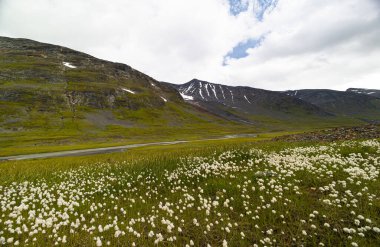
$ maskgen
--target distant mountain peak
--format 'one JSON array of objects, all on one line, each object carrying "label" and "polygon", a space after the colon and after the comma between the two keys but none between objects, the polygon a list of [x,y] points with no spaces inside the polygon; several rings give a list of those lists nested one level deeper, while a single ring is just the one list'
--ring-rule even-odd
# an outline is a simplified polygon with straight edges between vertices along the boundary
[{"label": "distant mountain peak", "polygon": [[234,98],[233,93],[231,90],[232,87],[219,84],[212,83],[198,79],[194,79],[190,81],[177,87],[178,91],[183,95],[184,99],[191,97],[192,99],[196,99],[204,101],[214,101],[218,102],[223,101],[233,101]]},{"label": "distant mountain peak", "polygon": [[380,93],[380,90],[354,89],[349,89],[346,91],[339,91],[328,89],[305,89],[301,90],[293,90],[285,91],[284,94],[297,98],[315,105],[323,109],[328,112],[336,115],[347,116],[353,116],[357,115],[368,116],[372,118],[378,116],[380,112],[379,110],[380,102],[375,95],[376,95],[376,91]]},{"label": "distant mountain peak", "polygon": [[184,100],[194,105],[196,105],[208,111],[232,120],[248,123],[252,121],[248,119],[255,115],[260,115],[272,118],[285,118],[291,115],[304,114],[314,114],[318,116],[325,116],[329,115],[316,106],[300,99],[277,92],[244,86],[229,86],[210,82],[198,79],[193,79],[190,81],[181,85],[169,84],[177,89]]},{"label": "distant mountain peak", "polygon": [[359,88],[349,88],[345,91],[359,94],[363,94],[372,96],[378,98],[380,98],[380,90],[373,89]]}]

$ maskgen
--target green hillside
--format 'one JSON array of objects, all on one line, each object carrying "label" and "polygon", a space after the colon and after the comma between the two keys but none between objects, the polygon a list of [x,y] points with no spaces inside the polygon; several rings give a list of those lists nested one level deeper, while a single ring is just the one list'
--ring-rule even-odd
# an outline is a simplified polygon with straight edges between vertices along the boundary
[{"label": "green hillside", "polygon": [[[235,115],[237,120],[225,114],[219,114],[211,108],[200,107],[184,101],[178,91],[170,85],[158,81],[124,64],[109,62],[67,48],[24,39],[0,38],[0,156],[15,154],[116,145],[120,144],[185,139],[198,139],[223,136],[229,134],[280,131],[320,128],[340,125],[360,124],[359,120],[301,113],[287,114],[287,118],[260,114],[242,114],[230,108],[230,115]],[[245,123],[241,118],[250,120]]]},{"label": "green hillside", "polygon": [[34,144],[41,146],[61,145],[88,142],[100,143],[109,142],[117,143],[121,142],[169,139],[187,138],[191,137],[196,138],[207,133],[210,136],[230,133],[241,130],[243,126],[238,126],[234,123],[201,111],[184,102],[177,91],[126,65],[105,61],[67,48],[45,44],[23,39],[0,38],[0,126],[1,134],[0,145],[2,149],[16,145],[33,149]]}]

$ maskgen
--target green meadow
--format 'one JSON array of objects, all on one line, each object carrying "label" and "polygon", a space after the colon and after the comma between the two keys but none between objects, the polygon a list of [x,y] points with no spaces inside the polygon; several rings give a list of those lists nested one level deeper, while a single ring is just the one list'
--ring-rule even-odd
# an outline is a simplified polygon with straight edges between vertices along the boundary
[{"label": "green meadow", "polygon": [[380,140],[363,140],[332,143],[289,143],[268,141],[269,135],[264,138],[240,138],[224,140],[202,141],[174,145],[138,148],[119,153],[49,159],[0,162],[0,243],[8,245],[43,246],[254,246],[377,246],[380,242],[380,185],[379,181],[380,163]]}]

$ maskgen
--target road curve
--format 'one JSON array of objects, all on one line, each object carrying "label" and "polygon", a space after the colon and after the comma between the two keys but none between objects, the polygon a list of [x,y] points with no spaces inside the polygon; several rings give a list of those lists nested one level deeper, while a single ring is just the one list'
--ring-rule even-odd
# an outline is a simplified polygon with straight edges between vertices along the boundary
[{"label": "road curve", "polygon": [[77,150],[63,151],[44,153],[31,154],[11,156],[0,157],[0,161],[18,160],[35,159],[47,158],[60,157],[79,156],[99,154],[119,152],[122,152],[128,149],[147,146],[155,146],[172,145],[176,144],[192,142],[201,141],[215,140],[230,139],[242,137],[256,137],[256,134],[243,134],[241,135],[230,135],[219,138],[188,141],[180,141],[160,142],[148,143],[136,144],[132,144],[120,146],[109,147],[88,149]]}]

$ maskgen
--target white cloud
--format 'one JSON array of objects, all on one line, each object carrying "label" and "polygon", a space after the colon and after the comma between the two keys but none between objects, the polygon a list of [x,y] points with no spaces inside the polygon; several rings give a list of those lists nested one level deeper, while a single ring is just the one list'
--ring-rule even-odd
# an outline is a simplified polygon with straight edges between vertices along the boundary
[{"label": "white cloud", "polygon": [[366,87],[379,88],[380,72],[379,66],[380,62],[380,29],[380,20],[378,4],[374,1],[357,1],[353,0],[339,1],[302,1],[280,0],[277,8],[267,15],[262,23],[258,23],[254,28],[255,35],[268,33],[261,47],[249,51],[249,56],[242,59],[230,61],[230,65],[223,76],[229,76],[229,80],[265,88],[277,89],[316,88],[325,88],[344,89],[348,87]]},{"label": "white cloud", "polygon": [[[236,16],[230,15],[228,0],[146,0],[142,1],[122,0],[89,0],[85,1],[67,0],[0,0],[0,35],[15,37],[24,37],[65,46],[89,53],[100,58],[126,63],[160,80],[181,83],[196,77],[205,80],[236,85],[247,85],[277,90],[301,88],[329,88],[344,89],[349,86],[379,88],[377,84],[380,78],[380,33],[377,29],[380,25],[379,11],[380,7],[376,0],[322,0],[318,1],[304,0],[279,0],[276,8],[264,14],[263,22],[258,21],[252,8],[257,7],[257,0],[245,0],[250,2],[249,10]],[[235,45],[244,40],[261,37],[266,36],[260,47],[248,51],[249,56],[238,60],[230,59],[228,66],[222,66],[223,58]]]}]

